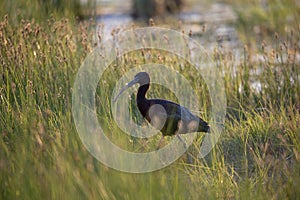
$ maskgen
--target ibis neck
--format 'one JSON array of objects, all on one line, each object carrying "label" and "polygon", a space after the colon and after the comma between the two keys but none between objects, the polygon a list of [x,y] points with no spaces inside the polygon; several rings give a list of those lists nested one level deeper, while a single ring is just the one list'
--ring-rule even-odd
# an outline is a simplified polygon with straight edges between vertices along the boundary
[{"label": "ibis neck", "polygon": [[141,101],[146,100],[146,93],[149,88],[149,84],[145,84],[145,85],[140,86],[138,90],[137,97],[138,102],[140,99]]},{"label": "ibis neck", "polygon": [[140,86],[138,90],[137,97],[137,104],[140,111],[143,116],[145,117],[147,113],[150,106],[148,101],[145,96],[147,91],[149,88],[149,84],[145,84],[145,85]]}]

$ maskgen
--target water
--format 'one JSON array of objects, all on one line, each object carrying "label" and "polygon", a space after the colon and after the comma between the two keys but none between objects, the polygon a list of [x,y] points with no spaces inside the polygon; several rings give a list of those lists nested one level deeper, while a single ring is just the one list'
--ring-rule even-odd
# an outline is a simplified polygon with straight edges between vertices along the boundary
[{"label": "water", "polygon": [[[182,30],[187,32],[192,31],[192,38],[196,40],[209,51],[213,52],[216,48],[220,48],[222,50],[230,49],[234,57],[231,66],[235,68],[243,62],[243,43],[239,40],[237,32],[233,25],[237,17],[236,16],[231,6],[223,3],[187,0],[185,5],[181,12],[173,17],[179,21],[182,21]],[[97,14],[98,12],[97,22],[99,26],[97,31],[100,31],[103,40],[112,38],[111,34],[113,29],[124,29],[131,26],[133,24],[138,23],[131,17],[131,1],[127,0],[116,0],[112,1],[106,0],[97,0]],[[261,83],[254,80],[250,87],[257,92],[261,92]],[[235,73],[235,69],[233,69],[233,73]]]},{"label": "water", "polygon": [[[182,12],[177,15],[174,15],[175,18],[183,22],[182,25],[182,29],[188,32],[191,30],[193,34],[194,39],[198,40],[201,44],[211,49],[212,49],[218,44],[232,47],[236,47],[240,45],[235,28],[231,24],[237,19],[231,7],[227,4],[212,2],[214,3],[209,3],[201,1],[197,1],[187,0],[183,8]],[[97,22],[101,25],[104,39],[108,39],[111,37],[111,33],[114,28],[121,28],[129,26],[135,22],[131,15],[131,1],[127,0],[124,1],[120,0],[108,1],[110,0],[97,0],[97,14],[98,12]],[[205,25],[205,32],[203,32],[203,28]]]},{"label": "water", "polygon": [[133,18],[128,14],[104,14],[106,15],[101,15],[97,17],[98,29],[97,31],[100,31],[102,36],[104,40],[109,39],[112,37],[111,34],[113,29],[120,28],[120,29],[124,29],[129,26],[133,23]]}]

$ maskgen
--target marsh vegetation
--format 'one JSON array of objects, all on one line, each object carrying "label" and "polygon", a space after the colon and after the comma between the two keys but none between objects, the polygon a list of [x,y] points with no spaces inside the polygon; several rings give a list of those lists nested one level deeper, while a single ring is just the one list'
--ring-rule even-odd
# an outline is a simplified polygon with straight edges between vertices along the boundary
[{"label": "marsh vegetation", "polygon": [[[233,54],[233,49],[217,44],[211,53],[211,57],[223,73],[227,100],[227,116],[220,139],[213,151],[204,159],[194,159],[194,163],[188,165],[185,155],[170,166],[155,172],[143,174],[129,174],[110,169],[92,157],[83,145],[76,131],[71,112],[73,83],[81,63],[99,42],[95,36],[96,20],[79,21],[75,16],[79,13],[65,1],[57,8],[49,4],[46,12],[35,12],[41,8],[38,0],[30,2],[31,6],[27,6],[30,1],[20,0],[15,4],[11,1],[2,1],[0,15],[0,151],[0,199],[192,199],[297,199],[300,195],[300,61],[299,47],[300,43],[299,4],[291,0],[272,5],[272,1],[266,1],[268,7],[263,7],[255,1],[242,2],[250,9],[241,9],[242,3],[237,0],[223,1],[231,4],[238,17],[234,24],[238,32],[238,36],[244,45],[238,60]],[[109,105],[116,78],[128,70],[128,66],[140,65],[149,62],[161,63],[177,70],[187,78],[194,87],[203,111],[201,115],[207,119],[210,103],[205,85],[201,80],[201,75],[187,62],[167,53],[149,49],[147,58],[142,52],[132,52],[121,57],[107,69],[105,79],[99,81],[96,96],[98,118],[105,128],[107,135],[121,147],[134,151],[150,151],[155,149],[159,136],[145,144],[144,140],[135,140],[123,134],[113,122],[110,114],[104,111]],[[173,93],[162,87],[154,85],[147,95],[177,101]],[[197,152],[202,138],[201,133],[189,149],[190,153]],[[132,111],[134,117],[140,118],[134,105]]]}]

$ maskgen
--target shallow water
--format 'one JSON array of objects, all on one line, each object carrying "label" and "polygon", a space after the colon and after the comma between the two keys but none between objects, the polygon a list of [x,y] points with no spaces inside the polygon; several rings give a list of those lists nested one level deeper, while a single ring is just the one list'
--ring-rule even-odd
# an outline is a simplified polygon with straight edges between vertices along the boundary
[{"label": "shallow water", "polygon": [[[219,44],[232,47],[237,47],[240,45],[235,28],[231,24],[237,19],[230,5],[214,2],[210,3],[201,1],[194,1],[188,0],[180,13],[171,17],[179,20],[177,21],[182,21],[182,29],[186,31],[192,31],[193,35],[192,37],[208,48],[212,49]],[[107,39],[111,37],[111,33],[113,29],[127,27],[136,22],[130,14],[131,12],[131,1],[127,0],[124,1],[120,0],[111,1],[105,0],[98,0],[97,7],[97,14],[98,12],[97,22],[102,25],[103,38]],[[205,32],[202,30],[205,29]]]},{"label": "shallow water", "polygon": [[[233,56],[231,67],[232,67],[233,77],[237,66],[243,61],[243,43],[239,40],[237,32],[233,24],[237,18],[231,6],[227,4],[210,1],[199,1],[187,0],[184,7],[180,13],[170,16],[182,22],[181,29],[187,32],[192,31],[192,38],[201,44],[208,51],[213,52],[215,48],[220,48],[221,51],[230,49]],[[115,29],[124,29],[129,27],[133,24],[139,23],[132,18],[131,13],[131,1],[127,0],[116,0],[112,1],[106,0],[98,0],[97,7],[97,22],[98,24],[97,29],[101,34],[102,40],[111,39],[112,37],[111,32]],[[261,91],[261,84],[257,81],[253,81],[251,85],[252,89],[258,92]]]}]

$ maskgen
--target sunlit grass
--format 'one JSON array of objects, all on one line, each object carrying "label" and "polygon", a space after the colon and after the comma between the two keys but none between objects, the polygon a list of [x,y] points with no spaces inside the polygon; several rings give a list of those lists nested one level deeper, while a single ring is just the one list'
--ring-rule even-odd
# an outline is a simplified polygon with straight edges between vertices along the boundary
[{"label": "sunlit grass", "polygon": [[[221,47],[216,48],[212,55],[220,70],[224,72],[224,79],[228,106],[225,127],[218,144],[205,159],[196,159],[204,135],[199,134],[188,152],[194,157],[194,163],[187,164],[187,154],[167,168],[152,173],[142,174],[132,174],[116,171],[103,165],[90,155],[83,145],[77,133],[72,119],[71,106],[72,87],[77,72],[86,55],[91,52],[95,44],[93,36],[93,22],[76,22],[52,16],[45,22],[37,23],[33,20],[13,19],[9,16],[2,16],[0,24],[0,59],[1,63],[0,74],[0,99],[1,103],[0,122],[0,182],[1,199],[70,199],[202,199],[295,199],[299,196],[300,174],[300,110],[299,47],[299,33],[294,26],[294,33],[272,33],[265,35],[267,43],[261,46],[260,42],[254,47],[245,46],[242,59],[236,61],[231,55],[232,50]],[[96,99],[99,122],[103,123],[108,135],[116,144],[133,151],[150,151],[156,148],[159,136],[150,141],[135,140],[124,134],[112,121],[111,114],[104,111],[109,105],[115,81],[131,66],[136,66],[151,62],[158,62],[169,66],[183,74],[191,83],[199,99],[202,117],[209,119],[210,102],[206,87],[198,73],[187,62],[165,52],[160,52],[160,58],[153,49],[152,60],[147,60],[138,52],[133,52],[122,57],[119,61],[112,64],[106,72],[105,79],[99,82]],[[158,85],[153,85],[149,91],[149,97],[177,100],[173,93]],[[141,118],[133,104],[132,111],[136,118]],[[259,82],[261,86],[260,91],[253,87],[253,82]],[[166,143],[171,139],[167,138]]]}]

